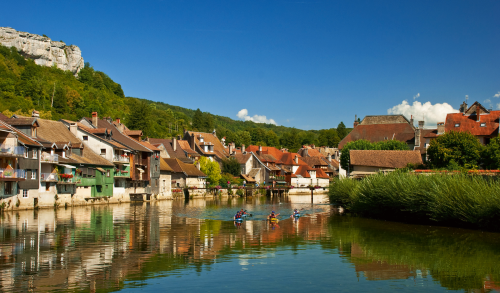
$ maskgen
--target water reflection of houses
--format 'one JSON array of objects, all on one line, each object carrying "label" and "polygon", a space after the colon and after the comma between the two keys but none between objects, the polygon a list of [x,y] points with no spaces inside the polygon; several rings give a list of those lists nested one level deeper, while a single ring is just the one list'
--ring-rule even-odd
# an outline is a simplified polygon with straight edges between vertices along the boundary
[{"label": "water reflection of houses", "polygon": [[[242,249],[259,247],[267,245],[287,245],[290,239],[308,240],[326,237],[326,216],[321,214],[308,218],[303,218],[297,223],[291,220],[281,221],[278,229],[272,230],[265,221],[248,221],[239,229],[235,229],[233,223],[215,220],[203,220],[172,215],[172,206],[177,202],[161,201],[155,206],[143,203],[136,205],[123,204],[110,207],[99,206],[52,210],[28,211],[20,211],[16,213],[6,213],[0,228],[0,280],[3,288],[8,290],[23,291],[35,288],[39,291],[43,290],[112,287],[120,283],[125,277],[140,274],[146,265],[159,256],[178,259],[176,268],[182,268],[181,264],[195,263],[215,260],[228,254],[235,248]],[[207,203],[203,200],[192,204],[203,206]],[[160,265],[158,269],[169,269]]]}]

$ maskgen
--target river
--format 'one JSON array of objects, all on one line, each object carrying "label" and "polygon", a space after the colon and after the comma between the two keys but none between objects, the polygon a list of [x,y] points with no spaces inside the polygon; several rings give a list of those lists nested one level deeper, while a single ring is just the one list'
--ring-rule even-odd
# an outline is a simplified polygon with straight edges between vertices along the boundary
[{"label": "river", "polygon": [[[412,225],[354,217],[343,213],[327,203],[326,197],[316,195],[314,205],[308,196],[290,196],[285,198],[269,200],[265,197],[179,200],[148,203],[124,204],[6,212],[1,215],[0,230],[0,292],[82,291],[87,292],[166,292],[186,291],[221,292],[249,291],[256,292],[431,292],[457,291],[462,292],[500,292],[500,234],[452,228]],[[237,210],[242,208],[253,214],[240,225],[230,220]],[[271,209],[279,213],[280,222],[272,226],[265,220]],[[295,207],[300,210],[303,216],[296,220],[289,217]]]}]

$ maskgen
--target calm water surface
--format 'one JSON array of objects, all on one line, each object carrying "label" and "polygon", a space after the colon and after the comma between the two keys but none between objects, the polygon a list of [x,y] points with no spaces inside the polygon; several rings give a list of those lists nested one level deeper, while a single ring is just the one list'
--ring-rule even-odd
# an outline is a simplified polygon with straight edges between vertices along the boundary
[{"label": "calm water surface", "polygon": [[[207,292],[378,292],[396,291],[405,292],[442,292],[447,291],[476,292],[500,292],[500,234],[449,228],[410,225],[359,218],[341,214],[323,198],[317,196],[315,204],[311,204],[307,196],[291,196],[286,198],[269,200],[264,197],[248,199],[215,199],[115,205],[32,211],[6,212],[0,218],[0,291],[9,292],[77,291],[92,292],[122,291],[171,292],[191,290]],[[242,208],[253,214],[239,226],[230,220],[236,211]],[[278,225],[271,225],[264,220],[271,210],[281,213]],[[294,208],[301,209],[304,216],[297,220],[289,218]]]}]

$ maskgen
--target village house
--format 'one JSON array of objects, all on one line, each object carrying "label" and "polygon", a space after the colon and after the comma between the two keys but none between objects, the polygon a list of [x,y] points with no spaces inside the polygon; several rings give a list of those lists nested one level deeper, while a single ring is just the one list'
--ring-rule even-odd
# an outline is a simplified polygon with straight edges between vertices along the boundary
[{"label": "village house", "polygon": [[[465,102],[460,106],[461,111],[458,113],[451,113],[447,114],[445,123],[444,124],[444,132],[456,131],[461,132],[469,132],[478,138],[480,142],[484,145],[488,144],[491,138],[498,137],[499,135],[499,123],[500,111],[487,109],[478,102],[477,101],[467,108],[467,104]],[[437,127],[442,128],[442,124]],[[436,135],[442,134],[441,132]]]},{"label": "village house", "polygon": [[219,140],[216,135],[215,131],[212,133],[195,132],[191,131],[185,131],[183,139],[189,143],[189,148],[194,151],[198,153],[202,156],[209,158],[210,160],[214,160],[220,163],[230,155],[226,150],[224,146]]},{"label": "village house", "polygon": [[165,198],[170,198],[172,197],[171,186],[172,177],[171,175],[173,170],[162,157],[160,160],[160,187],[159,196]]},{"label": "village house", "polygon": [[421,165],[422,163],[422,158],[420,152],[410,150],[406,151],[398,150],[350,150],[349,154],[350,156],[350,165],[353,167],[350,173],[350,177],[355,178],[360,178],[380,172],[391,172],[399,168],[405,168],[408,164]]},{"label": "village house", "polygon": [[168,165],[172,169],[171,174],[171,178],[172,188],[196,187],[197,188],[205,188],[207,183],[206,180],[206,175],[195,166],[192,164],[187,164],[176,158],[171,158],[169,159],[163,159]]},{"label": "village house", "polygon": [[257,183],[261,184],[266,183],[270,183],[271,178],[271,174],[274,174],[270,167],[263,163],[255,153],[246,151],[243,153],[237,153],[233,156],[240,164],[242,177],[249,183]]},{"label": "village house", "polygon": [[142,131],[138,130],[130,130],[117,119],[114,121],[109,118],[99,119],[98,114],[94,111],[91,118],[83,118],[78,122],[87,127],[96,129],[103,128],[112,130],[111,135],[111,139],[127,147],[133,151],[129,159],[129,176],[124,180],[120,180],[114,183],[119,184],[118,188],[126,194],[130,194],[134,197],[140,197],[149,196],[159,193],[160,159],[160,150],[148,143],[142,141]]},{"label": "village house", "polygon": [[[2,121],[0,121],[0,199],[7,199],[7,204],[11,198],[17,197],[17,200],[11,202],[12,205],[17,204],[17,201],[25,203],[29,201],[37,203],[38,198],[39,180],[39,158],[41,145],[28,135],[21,131]],[[8,118],[2,114],[0,120],[6,120]]]},{"label": "village house", "polygon": [[178,138],[167,139],[149,138],[149,142],[155,146],[162,150],[160,154],[162,158],[175,158],[179,159],[185,163],[192,163],[200,157],[198,153],[192,150],[188,146],[187,150],[182,147],[187,141],[183,141],[179,139],[180,135]]},{"label": "village house", "polygon": [[301,157],[301,159],[311,167],[316,168],[320,168],[330,177],[335,177],[338,173],[338,161],[332,158],[332,153],[338,156],[338,150],[336,149],[332,152],[325,147],[322,148],[326,155],[326,157],[318,148],[317,150],[314,144],[309,146],[305,145],[297,152]]}]

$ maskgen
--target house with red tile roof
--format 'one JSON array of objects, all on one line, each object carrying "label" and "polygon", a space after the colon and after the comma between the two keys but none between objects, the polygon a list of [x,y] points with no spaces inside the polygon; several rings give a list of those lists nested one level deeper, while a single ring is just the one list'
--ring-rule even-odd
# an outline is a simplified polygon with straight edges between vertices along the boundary
[{"label": "house with red tile roof", "polygon": [[232,156],[240,163],[241,169],[241,173],[247,182],[251,183],[253,181],[247,179],[252,178],[257,183],[261,184],[265,182],[266,183],[271,183],[271,181],[276,179],[276,169],[261,161],[262,157],[257,155],[253,152],[249,152],[245,151],[244,153],[236,153]]},{"label": "house with red tile roof", "polygon": [[360,178],[380,172],[391,172],[399,168],[405,168],[409,163],[417,165],[422,164],[422,158],[420,152],[415,150],[401,151],[403,150],[352,150],[349,152],[350,158],[350,165],[353,167],[349,175],[354,178]]},{"label": "house with red tile roof", "polygon": [[499,123],[500,111],[486,109],[477,101],[467,108],[467,104],[464,102],[461,107],[462,112],[458,113],[451,113],[447,114],[445,123],[444,124],[444,132],[454,131],[465,132],[469,132],[478,138],[482,144],[488,144],[491,138],[499,136]]},{"label": "house with red tile roof", "polygon": [[229,154],[224,146],[217,137],[215,131],[212,133],[207,133],[190,131],[186,131],[184,134],[183,140],[188,141],[190,149],[200,154],[200,155],[216,161],[220,163],[225,159],[229,157]]}]

